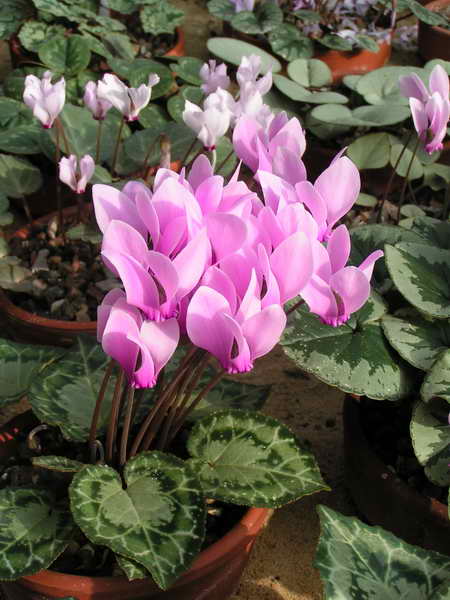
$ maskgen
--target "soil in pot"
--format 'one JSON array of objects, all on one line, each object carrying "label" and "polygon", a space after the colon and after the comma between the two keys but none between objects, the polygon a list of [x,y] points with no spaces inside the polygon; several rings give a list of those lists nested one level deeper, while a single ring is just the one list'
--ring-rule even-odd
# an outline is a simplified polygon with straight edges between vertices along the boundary
[{"label": "soil in pot", "polygon": [[[450,61],[450,27],[431,26],[421,21],[419,21],[418,40],[419,53],[426,61],[438,58],[445,60]],[[427,9],[438,12],[450,19],[450,0],[435,0],[425,5]]]}]

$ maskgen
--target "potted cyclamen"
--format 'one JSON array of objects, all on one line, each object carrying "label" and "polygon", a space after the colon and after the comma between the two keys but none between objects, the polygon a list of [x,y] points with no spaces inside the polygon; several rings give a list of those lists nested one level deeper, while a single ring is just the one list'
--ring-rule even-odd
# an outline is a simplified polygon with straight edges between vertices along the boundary
[{"label": "potted cyclamen", "polygon": [[[450,263],[449,240],[450,228],[448,222],[424,216],[407,219],[404,227],[380,224],[357,227],[351,233],[352,250],[351,263],[358,264],[367,250],[375,246],[384,248],[385,259],[376,265],[374,273],[374,293],[364,308],[331,336],[327,327],[313,318],[300,308],[290,325],[283,340],[286,352],[302,368],[348,393],[344,413],[347,484],[359,509],[371,523],[380,525],[411,543],[448,554],[450,550],[450,522],[448,517],[449,459],[449,394],[448,287]],[[408,170],[420,145],[431,154],[442,148],[450,113],[449,82],[446,72],[438,64],[431,74],[429,91],[415,73],[400,80],[401,91],[408,96],[418,137],[408,161]],[[311,290],[323,322],[327,322],[328,312],[323,309],[323,275]],[[400,214],[406,186],[405,177],[397,210]],[[350,238],[340,245],[348,254]]]},{"label": "potted cyclamen", "polygon": [[[323,201],[316,206],[317,194],[307,180],[301,157],[306,142],[298,120],[271,113],[257,88],[267,87],[255,68],[249,69],[247,83],[254,83],[254,116],[236,115],[243,105],[222,89],[203,108],[187,105],[184,118],[193,125],[212,156],[212,162],[202,153],[180,174],[161,167],[156,174],[152,188],[139,181],[131,182],[133,195],[102,184],[93,187],[95,215],[103,235],[102,257],[123,285],[108,292],[98,309],[97,335],[104,352],[92,337],[79,338],[74,348],[66,351],[1,342],[2,353],[10,375],[1,397],[11,399],[27,393],[36,420],[29,419],[21,437],[29,449],[17,451],[17,425],[13,421],[2,434],[11,457],[0,481],[1,539],[9,541],[0,548],[0,578],[9,597],[31,598],[35,592],[51,598],[71,595],[81,600],[122,597],[141,598],[225,599],[233,592],[247,553],[268,512],[252,508],[231,533],[192,563],[203,545],[205,517],[229,511],[228,503],[268,509],[326,488],[311,454],[284,425],[254,411],[265,392],[228,379],[226,375],[251,371],[255,360],[269,352],[279,340],[291,311],[304,299],[316,313],[322,310],[310,292],[318,277],[330,272],[323,292],[329,303],[328,322],[335,327],[364,305],[370,294],[370,277],[380,251],[374,251],[359,268],[346,265],[347,257],[339,245],[347,240],[345,227],[336,225],[359,194],[359,174],[349,159],[340,155],[315,183]],[[239,167],[227,182],[215,172],[216,139],[224,130],[223,120],[234,125],[233,143],[239,157],[248,165],[263,188],[264,201],[240,178]],[[253,56],[244,63],[244,69],[258,66]],[[121,569],[131,581],[112,574]],[[15,538],[20,523],[20,542]]]}]

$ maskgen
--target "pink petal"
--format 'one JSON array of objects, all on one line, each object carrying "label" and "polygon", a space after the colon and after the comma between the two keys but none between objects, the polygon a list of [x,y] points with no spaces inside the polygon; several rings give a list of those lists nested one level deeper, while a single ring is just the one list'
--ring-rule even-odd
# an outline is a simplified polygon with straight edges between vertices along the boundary
[{"label": "pink petal", "polygon": [[233,136],[233,147],[238,157],[254,172],[256,172],[258,165],[257,138],[262,129],[255,119],[246,116],[242,116],[238,120],[234,129]]},{"label": "pink petal", "polygon": [[277,280],[280,290],[280,299],[282,304],[297,296],[308,282],[313,273],[313,259],[311,243],[304,233],[299,232],[292,235],[281,243],[274,251],[270,257],[270,263],[271,269]]},{"label": "pink petal", "polygon": [[310,211],[318,226],[319,234],[318,240],[321,240],[327,228],[326,217],[327,219],[327,206],[325,201],[311,183],[306,181],[296,184],[295,188],[298,198]]},{"label": "pink petal", "polygon": [[189,183],[194,191],[195,192],[199,185],[204,181],[215,174],[213,170],[209,160],[205,154],[200,154],[195,160],[191,168],[188,178]]},{"label": "pink petal", "polygon": [[298,183],[306,180],[307,176],[305,165],[298,155],[294,153],[288,148],[278,147],[273,158],[272,164],[273,172],[280,177],[293,186]]},{"label": "pink petal", "polygon": [[186,218],[185,215],[172,219],[161,234],[158,245],[156,249],[160,252],[168,256],[175,255],[186,243],[188,235],[187,228]]},{"label": "pink petal", "polygon": [[158,374],[171,358],[177,347],[179,339],[179,327],[176,319],[171,319],[158,323],[151,321],[145,321],[141,326],[139,338],[135,343],[138,343],[141,350],[141,367],[135,374],[135,387],[151,387],[155,385]]},{"label": "pink petal", "polygon": [[141,264],[146,266],[147,262],[148,247],[146,242],[140,233],[126,222],[115,220],[111,220],[104,234],[102,245],[102,251],[106,256],[110,253],[119,253],[128,255],[132,257]]},{"label": "pink petal", "polygon": [[327,251],[330,259],[331,269],[332,273],[336,272],[343,268],[347,263],[350,253],[351,245],[349,232],[345,225],[341,225],[335,229],[328,240]]},{"label": "pink petal", "polygon": [[306,302],[311,312],[321,317],[321,319],[327,322],[338,317],[338,309],[335,297],[328,283],[314,275],[302,291],[301,296]]},{"label": "pink petal", "polygon": [[426,114],[425,107],[420,101],[415,98],[410,98],[409,103],[412,116],[415,128],[419,136],[426,132],[428,128],[428,118]]},{"label": "pink petal", "polygon": [[236,289],[238,296],[242,298],[244,296],[249,284],[253,268],[255,268],[257,264],[257,257],[253,250],[249,252],[229,255],[220,264],[220,268],[228,275]]},{"label": "pink petal", "polygon": [[258,215],[258,223],[260,229],[268,234],[272,247],[275,248],[284,241],[286,237],[285,233],[282,228],[278,220],[273,211],[270,207],[264,207]]},{"label": "pink petal", "polygon": [[274,304],[281,304],[280,295],[280,291],[278,283],[271,269],[268,255],[263,245],[261,243],[258,247],[258,255],[259,265],[263,276],[264,286],[266,290],[261,302],[262,307]]},{"label": "pink petal", "polygon": [[278,148],[286,148],[292,152],[296,156],[301,157],[306,149],[306,141],[304,131],[299,121],[296,117],[293,117],[273,136],[269,143],[269,155],[274,156]]},{"label": "pink petal", "polygon": [[329,255],[324,245],[316,240],[311,240],[311,245],[314,265],[313,268],[314,275],[318,277],[327,283],[328,283],[332,273],[331,268],[331,264]]},{"label": "pink petal", "polygon": [[227,301],[223,296],[213,289],[201,285],[194,294],[190,302],[187,310],[186,327],[188,336],[193,344],[208,351],[217,358],[226,369],[229,363],[231,350],[233,345],[234,336],[227,322],[223,317],[224,313],[230,315],[230,307]]},{"label": "pink petal", "polygon": [[117,289],[110,290],[104,297],[101,304],[97,307],[97,341],[101,342],[106,323],[112,308],[118,299],[125,299],[125,294],[123,290],[119,288],[115,288]]},{"label": "pink petal", "polygon": [[242,323],[261,310],[260,288],[255,270],[253,268],[249,283],[246,291],[236,314],[237,321]]},{"label": "pink petal", "polygon": [[242,326],[242,330],[249,346],[252,359],[256,359],[268,353],[278,343],[286,325],[286,316],[282,308],[278,304],[265,307],[261,312],[256,314],[248,320]]},{"label": "pink petal", "polygon": [[230,374],[248,372],[253,368],[253,363],[251,359],[249,346],[242,332],[241,326],[230,316],[223,313],[222,318],[228,327],[232,334],[236,345],[236,351],[235,355],[231,356],[226,366],[222,361],[222,364]]},{"label": "pink petal", "polygon": [[369,255],[358,267],[360,271],[362,271],[370,283],[370,281],[372,276],[375,263],[378,259],[384,256],[384,252],[380,250],[376,250]]},{"label": "pink petal", "polygon": [[211,246],[206,233],[206,229],[203,229],[177,256],[174,260],[173,263],[178,273],[179,279],[179,284],[177,296],[179,300],[189,293],[198,283],[206,269],[211,264]]},{"label": "pink petal", "polygon": [[303,204],[296,202],[298,203],[288,205],[278,213],[277,217],[280,225],[286,237],[296,232],[303,232],[309,239],[318,239],[319,233],[319,228],[311,213],[306,210]]},{"label": "pink petal", "polygon": [[137,230],[144,238],[147,234],[146,228],[139,216],[134,202],[121,192],[114,187],[102,184],[95,184],[92,189],[94,207],[96,219],[100,229],[104,234],[111,220],[117,220],[126,222]]},{"label": "pink petal", "polygon": [[408,98],[414,98],[422,102],[426,102],[429,94],[427,89],[425,85],[420,78],[416,73],[411,73],[410,75],[399,77],[399,87],[402,95]]},{"label": "pink petal", "polygon": [[290,203],[295,203],[297,199],[294,188],[280,177],[269,172],[260,170],[258,172],[258,179],[262,189],[266,206],[270,207],[277,215],[278,210]]},{"label": "pink petal", "polygon": [[218,292],[226,299],[230,307],[231,314],[235,314],[237,303],[237,297],[236,290],[233,283],[227,274],[222,270],[215,266],[212,266],[207,269],[202,279],[201,284]]},{"label": "pink petal", "polygon": [[223,177],[219,176],[212,176],[200,183],[197,188],[195,195],[203,215],[207,215],[212,212],[216,211],[222,199],[223,187],[224,184]]},{"label": "pink petal", "polygon": [[119,363],[126,373],[130,380],[134,371],[139,350],[138,346],[127,337],[130,335],[138,335],[140,323],[138,315],[138,311],[134,311],[124,303],[121,307],[118,303],[112,308],[103,333],[102,340],[102,347],[105,352]]},{"label": "pink petal", "polygon": [[247,237],[247,228],[245,222],[237,216],[224,213],[217,213],[208,215],[206,220],[207,232],[214,252],[215,262],[219,262],[224,258],[240,249],[245,244]]},{"label": "pink petal", "polygon": [[448,99],[450,91],[449,77],[447,73],[441,65],[437,64],[433,69],[430,75],[429,82],[429,86],[431,94],[438,92],[443,99]]},{"label": "pink petal", "polygon": [[158,245],[160,236],[160,228],[158,216],[151,200],[151,195],[148,195],[139,191],[135,196],[136,208],[139,216],[148,231],[153,249],[156,249]]},{"label": "pink petal", "polygon": [[178,288],[179,279],[178,274],[171,260],[166,256],[158,252],[148,251],[147,258],[148,267],[163,290],[165,295],[165,301],[170,302],[176,295]]},{"label": "pink petal", "polygon": [[364,305],[370,294],[370,285],[368,280],[364,273],[360,271],[357,267],[350,266],[340,270],[332,275],[330,279],[330,286],[335,293],[340,297],[343,302],[345,310],[345,314],[349,315],[356,311]]}]

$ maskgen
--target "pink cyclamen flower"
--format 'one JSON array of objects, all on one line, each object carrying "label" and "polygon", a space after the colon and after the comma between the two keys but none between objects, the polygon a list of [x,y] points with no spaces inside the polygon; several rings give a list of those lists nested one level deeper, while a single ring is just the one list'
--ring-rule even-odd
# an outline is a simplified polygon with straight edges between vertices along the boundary
[{"label": "pink cyclamen flower", "polygon": [[376,250],[367,257],[359,267],[345,266],[350,254],[350,237],[346,227],[342,224],[331,234],[326,248],[318,241],[312,241],[314,269],[314,273],[308,284],[303,288],[301,295],[308,305],[311,312],[317,314],[323,323],[336,327],[345,323],[353,313],[360,309],[366,302],[370,294],[370,282],[375,262],[384,255],[381,250]]},{"label": "pink cyclamen flower", "polygon": [[202,109],[186,99],[185,108],[183,112],[183,119],[186,125],[196,133],[198,138],[203,144],[206,150],[213,151],[216,146],[217,140],[225,134],[229,128],[232,115],[228,110],[221,110],[214,105],[216,92],[208,97],[204,104],[204,108]]},{"label": "pink cyclamen flower", "polygon": [[59,163],[59,177],[62,182],[69,186],[72,190],[78,194],[81,194],[85,192],[86,186],[94,174],[95,166],[95,161],[89,154],[81,158],[79,162],[75,155],[71,155],[68,157],[63,157]]},{"label": "pink cyclamen flower", "polygon": [[25,79],[25,87],[23,97],[25,104],[32,109],[34,115],[42,124],[44,128],[51,128],[55,120],[63,109],[65,101],[65,81],[63,77],[55,84],[51,84],[52,74],[50,71],[46,71],[41,79],[33,75],[28,75]]},{"label": "pink cyclamen flower", "polygon": [[172,356],[178,344],[179,338],[179,327],[176,319],[170,319],[160,323],[145,320],[139,310],[126,302],[124,292],[119,289],[114,289],[107,294],[98,309],[97,337],[105,352],[119,363],[124,370],[132,386],[136,388],[147,388],[155,385],[159,373]]},{"label": "pink cyclamen flower", "polygon": [[146,107],[150,101],[151,97],[151,90],[160,80],[159,76],[155,74],[149,75],[148,85],[142,84],[137,88],[127,87],[115,74],[104,74],[103,79],[98,82],[97,91],[98,98],[109,101],[124,117],[129,122],[137,120],[142,109]]},{"label": "pink cyclamen flower", "polygon": [[85,87],[85,92],[83,98],[85,105],[92,114],[94,119],[99,120],[104,120],[108,111],[112,108],[111,101],[98,97],[98,84],[93,81],[89,81]]},{"label": "pink cyclamen flower", "polygon": [[230,0],[231,4],[235,5],[235,11],[236,13],[244,11],[253,11],[255,2],[255,0]]},{"label": "pink cyclamen flower", "polygon": [[217,65],[216,60],[209,60],[209,62],[204,64],[201,68],[199,73],[203,83],[200,87],[206,95],[214,92],[219,88],[226,90],[230,84],[230,79],[227,74],[227,66],[223,63]]},{"label": "pink cyclamen flower", "polygon": [[251,84],[252,88],[263,96],[272,88],[272,72],[268,71],[265,75],[259,77],[262,66],[261,56],[253,55],[243,57],[237,71],[236,77],[241,89],[246,84]]},{"label": "pink cyclamen flower", "polygon": [[261,309],[260,290],[254,270],[247,290],[240,303],[235,288],[224,272],[216,270],[216,278],[209,286],[203,285],[195,292],[187,308],[186,328],[189,337],[194,344],[208,351],[215,356],[229,373],[237,373],[249,371],[253,368],[253,361],[271,350],[279,340],[286,324],[286,316],[281,306],[274,304]]},{"label": "pink cyclamen flower", "polygon": [[429,90],[415,72],[400,78],[399,83],[400,89],[403,95],[409,98],[409,102],[415,128],[420,138],[425,145],[426,151],[430,154],[443,148],[443,141],[447,132],[447,124],[450,118],[449,81],[448,75],[440,65],[436,65],[431,72],[429,80]]}]

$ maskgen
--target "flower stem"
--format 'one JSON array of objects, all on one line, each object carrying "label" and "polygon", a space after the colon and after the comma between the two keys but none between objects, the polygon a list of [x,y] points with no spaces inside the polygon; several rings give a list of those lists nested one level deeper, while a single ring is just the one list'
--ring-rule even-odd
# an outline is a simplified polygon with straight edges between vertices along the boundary
[{"label": "flower stem", "polygon": [[156,145],[160,140],[160,136],[157,136],[153,142],[150,145],[146,155],[144,159],[142,174],[141,175],[142,179],[147,180],[148,161],[149,161],[151,155],[156,146]]},{"label": "flower stem", "polygon": [[61,182],[59,176],[59,164],[61,155],[60,142],[60,130],[57,124],[56,129],[56,149],[55,158],[57,174],[56,179],[57,210],[58,216],[58,232],[63,234],[64,228],[62,203],[61,190]]},{"label": "flower stem", "polygon": [[189,156],[193,150],[197,142],[198,141],[196,137],[195,137],[193,141],[189,147],[184,157],[183,158],[181,163],[182,167],[186,165],[185,164]]},{"label": "flower stem", "polygon": [[134,394],[134,388],[131,386],[129,386],[127,394],[127,403],[125,417],[122,432],[121,442],[120,447],[120,465],[122,468],[125,464],[127,459],[127,449],[128,441],[132,419],[133,408]]},{"label": "flower stem", "polygon": [[109,363],[105,373],[97,399],[91,422],[89,439],[89,443],[91,462],[95,463],[96,453],[96,438],[100,414],[107,387],[114,367],[114,362],[112,359]]},{"label": "flower stem", "polygon": [[28,201],[27,200],[25,195],[20,199],[22,199],[22,203],[24,211],[26,215],[29,224],[31,227],[32,221],[32,216]]},{"label": "flower stem", "polygon": [[216,165],[217,157],[217,151],[214,149],[211,154],[212,154],[212,159],[211,161],[213,173],[214,173]]},{"label": "flower stem", "polygon": [[383,196],[381,202],[378,203],[377,214],[377,222],[380,222],[383,211],[384,206],[389,196],[396,173],[397,168],[408,146],[414,132],[411,132],[402,149],[394,165]]},{"label": "flower stem", "polygon": [[415,146],[404,178],[402,187],[400,197],[397,216],[397,224],[399,223],[401,215],[401,209],[403,205],[405,197],[406,188],[408,183],[408,179],[415,157],[421,141],[419,137],[418,138]]},{"label": "flower stem", "polygon": [[70,149],[68,142],[62,122],[59,117],[58,117],[55,121],[57,129],[58,129],[61,134],[63,140],[65,151],[65,152],[68,156],[71,154]]},{"label": "flower stem", "polygon": [[116,174],[116,168],[118,157],[122,136],[125,120],[123,119],[122,118],[119,128],[113,155],[111,170],[113,176],[117,175]]},{"label": "flower stem", "polygon": [[171,433],[166,445],[169,446],[183,425],[186,420],[187,416],[192,412],[199,403],[215,386],[223,377],[227,372],[223,369],[216,374],[216,375],[208,384],[197,396],[182,412],[177,418],[172,429]]},{"label": "flower stem", "polygon": [[111,464],[113,456],[115,440],[117,432],[117,426],[122,394],[122,388],[125,376],[123,369],[120,369],[120,372],[117,378],[113,395],[110,417],[107,434],[106,447],[106,462]]},{"label": "flower stem", "polygon": [[99,118],[98,123],[97,131],[96,146],[96,155],[95,162],[96,164],[100,164],[100,156],[101,144],[102,130],[103,120]]},{"label": "flower stem", "polygon": [[297,309],[297,308],[305,303],[305,300],[301,299],[286,311],[286,315],[289,315]]}]

